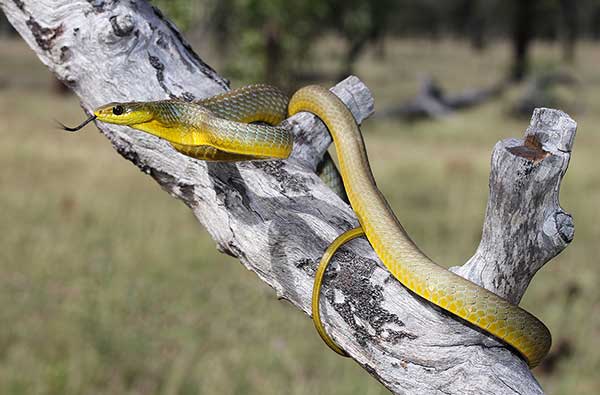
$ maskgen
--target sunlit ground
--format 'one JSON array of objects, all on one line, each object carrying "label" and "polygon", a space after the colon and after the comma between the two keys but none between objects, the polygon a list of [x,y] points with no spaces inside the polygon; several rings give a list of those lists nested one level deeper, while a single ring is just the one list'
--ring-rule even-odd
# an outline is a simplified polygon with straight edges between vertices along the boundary
[{"label": "sunlit ground", "polygon": [[[58,131],[52,119],[75,125],[83,118],[76,98],[53,95],[48,72],[22,42],[0,42],[0,393],[5,394],[214,394],[379,394],[388,392],[357,365],[330,352],[321,342],[307,317],[275,297],[275,293],[235,260],[217,252],[212,241],[185,206],[162,191],[156,183],[118,155],[92,126],[76,136]],[[490,151],[497,140],[522,134],[529,120],[511,118],[507,112],[520,89],[513,89],[500,99],[442,120],[410,124],[374,118],[363,127],[377,181],[415,241],[436,260],[449,266],[466,262],[478,244],[487,194]],[[574,70],[583,83],[577,89],[579,111],[572,114],[579,124],[572,162],[562,187],[560,204],[575,217],[575,241],[535,277],[522,304],[550,327],[556,343],[571,346],[571,353],[557,353],[557,363],[549,373],[535,373],[549,394],[600,394],[600,297],[598,267],[600,226],[598,157],[600,113],[600,47],[583,44]],[[451,91],[491,84],[505,74],[509,51],[499,44],[478,55],[458,42],[389,42],[383,61],[368,53],[360,62],[357,73],[373,91],[377,109],[387,108],[415,95],[419,76],[433,74]],[[538,46],[534,54],[536,68],[552,67],[560,55],[555,47]],[[314,62],[315,69],[334,70],[335,42],[327,42]],[[207,63],[223,64],[202,54]]]}]

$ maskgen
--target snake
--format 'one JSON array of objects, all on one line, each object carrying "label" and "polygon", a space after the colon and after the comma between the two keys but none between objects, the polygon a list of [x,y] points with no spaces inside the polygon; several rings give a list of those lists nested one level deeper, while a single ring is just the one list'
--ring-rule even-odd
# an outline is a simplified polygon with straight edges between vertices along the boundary
[{"label": "snake", "polygon": [[[262,84],[247,86],[205,99],[190,102],[176,99],[139,102],[113,102],[95,109],[92,116],[80,125],[72,128],[62,125],[67,131],[77,131],[93,120],[112,124],[128,126],[166,140],[177,152],[197,159],[211,161],[278,160],[289,158],[293,147],[293,137],[289,128],[279,125],[284,118],[301,112],[311,112],[324,123],[332,137],[338,160],[339,172],[347,198],[361,225],[342,234],[326,250],[318,266],[313,291],[312,303],[313,317],[317,330],[327,345],[340,354],[346,355],[326,332],[320,320],[319,297],[324,271],[335,252],[343,243],[360,236],[365,236],[387,270],[405,287],[418,296],[500,340],[518,353],[531,368],[537,366],[548,352],[551,345],[551,333],[540,320],[522,308],[435,263],[412,241],[376,184],[369,162],[362,134],[352,114],[341,100],[327,89],[314,84],[297,90],[290,99],[277,88]],[[336,166],[330,163],[322,167],[330,174],[337,174]]]}]

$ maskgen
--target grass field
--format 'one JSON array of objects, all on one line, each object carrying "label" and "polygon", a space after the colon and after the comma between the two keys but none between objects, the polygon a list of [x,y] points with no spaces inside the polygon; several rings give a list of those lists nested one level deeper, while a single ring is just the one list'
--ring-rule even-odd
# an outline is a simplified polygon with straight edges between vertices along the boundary
[{"label": "grass field", "polygon": [[[52,119],[75,125],[83,118],[76,98],[52,95],[49,74],[22,41],[0,42],[0,318],[0,394],[383,394],[388,392],[353,362],[337,357],[324,346],[306,316],[276,298],[274,292],[233,259],[217,253],[213,243],[185,206],[168,195],[152,180],[119,156],[93,127],[78,135],[60,133]],[[374,118],[365,124],[366,141],[377,181],[411,235],[431,257],[449,266],[465,262],[478,244],[487,196],[487,181],[491,149],[497,140],[522,134],[529,120],[509,118],[507,110],[518,91],[516,87],[501,99],[440,121],[408,124]],[[600,299],[599,278],[600,234],[598,154],[600,143],[600,47],[583,43],[574,70],[583,83],[577,88],[582,110],[571,115],[580,123],[572,162],[562,187],[561,203],[574,217],[576,229],[575,242],[537,274],[521,304],[549,325],[555,340],[556,366],[536,373],[548,394],[600,394]],[[500,44],[477,56],[462,43],[447,41],[436,42],[390,42],[384,62],[368,54],[358,64],[357,74],[371,87],[379,110],[414,95],[420,74],[435,74],[451,91],[493,83],[504,74],[509,50]],[[550,67],[560,55],[555,47],[537,46],[534,56],[536,68]],[[332,68],[332,63],[316,62],[319,67]]]}]

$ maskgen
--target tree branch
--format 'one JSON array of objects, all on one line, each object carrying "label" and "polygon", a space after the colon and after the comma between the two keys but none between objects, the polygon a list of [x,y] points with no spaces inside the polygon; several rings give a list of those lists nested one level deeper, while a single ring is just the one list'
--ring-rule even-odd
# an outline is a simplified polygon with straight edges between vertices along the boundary
[{"label": "tree branch", "polygon": [[[290,160],[231,164],[201,162],[176,153],[165,141],[125,127],[97,124],[121,155],[152,176],[167,192],[185,202],[215,240],[219,250],[239,258],[242,263],[275,289],[277,294],[310,315],[310,296],[316,266],[325,248],[336,236],[358,224],[354,212],[324,185],[313,171],[331,140],[323,125],[310,114],[299,114],[286,121],[295,134],[295,148]],[[337,254],[325,280],[322,313],[327,330],[349,355],[394,393],[451,393],[538,394],[543,392],[522,360],[496,341],[410,293],[389,274],[365,240],[355,240]],[[114,100],[151,100],[177,96],[189,100],[210,96],[225,90],[229,84],[196,55],[171,23],[145,1],[0,0],[0,5],[11,22],[46,65],[78,94],[85,111]],[[572,219],[558,207],[558,188],[568,163],[576,124],[563,112],[551,110],[536,110],[525,140],[510,139],[496,144],[492,161],[491,190],[482,242],[474,257],[457,272],[512,300],[518,301],[536,270],[561,251],[572,238]],[[333,89],[352,110],[359,123],[373,112],[373,101],[367,88],[355,77],[348,78]]]}]

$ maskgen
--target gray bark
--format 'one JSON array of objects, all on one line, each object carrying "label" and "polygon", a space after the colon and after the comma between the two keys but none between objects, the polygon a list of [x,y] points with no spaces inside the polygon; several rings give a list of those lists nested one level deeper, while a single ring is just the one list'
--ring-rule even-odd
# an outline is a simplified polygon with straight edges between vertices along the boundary
[{"label": "gray bark", "polygon": [[[201,162],[178,154],[165,141],[128,128],[98,123],[98,128],[108,137],[118,152],[156,180],[169,193],[185,202],[213,237],[219,250],[234,256],[276,290],[277,294],[310,315],[311,290],[316,266],[325,248],[337,235],[357,225],[355,213],[321,182],[313,171],[331,141],[323,125],[310,114],[299,114],[286,121],[295,134],[296,145],[290,160],[230,164]],[[325,281],[322,302],[323,320],[328,331],[353,359],[394,393],[418,394],[443,393],[538,394],[543,392],[522,359],[498,342],[410,293],[389,274],[365,240],[355,240],[338,252]],[[79,95],[84,111],[115,100],[147,100],[178,97],[188,100],[209,96],[227,90],[229,84],[195,54],[173,25],[144,1],[0,0],[9,20],[46,65]],[[573,236],[571,218],[558,207],[558,188],[569,160],[576,124],[564,113],[553,110],[535,111],[526,141],[512,138],[498,143],[494,149],[490,182],[491,191],[482,241],[474,257],[456,272],[512,300],[518,302],[535,271],[564,248]],[[354,76],[338,84],[333,90],[352,110],[359,123],[373,112],[373,100],[367,88]]]}]

